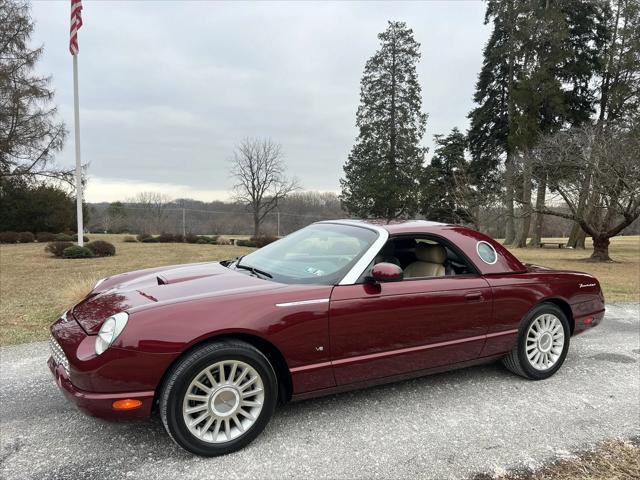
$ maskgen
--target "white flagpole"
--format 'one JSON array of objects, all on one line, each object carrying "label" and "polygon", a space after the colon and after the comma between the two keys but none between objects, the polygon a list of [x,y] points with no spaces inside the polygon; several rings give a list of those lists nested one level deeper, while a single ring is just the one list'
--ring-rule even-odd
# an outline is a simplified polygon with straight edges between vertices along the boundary
[{"label": "white flagpole", "polygon": [[76,162],[75,177],[76,189],[77,211],[77,223],[78,245],[83,247],[83,213],[82,209],[83,199],[82,172],[81,164],[80,137],[79,110],[78,77],[78,68],[77,53],[73,55],[73,71],[74,93],[74,112],[75,134],[75,158]]}]

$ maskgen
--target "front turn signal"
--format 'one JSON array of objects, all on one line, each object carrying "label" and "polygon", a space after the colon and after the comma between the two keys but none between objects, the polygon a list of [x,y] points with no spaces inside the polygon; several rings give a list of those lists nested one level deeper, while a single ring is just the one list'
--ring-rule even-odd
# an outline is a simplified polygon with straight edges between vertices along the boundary
[{"label": "front turn signal", "polygon": [[142,401],[135,399],[122,399],[113,402],[112,407],[115,410],[131,410],[136,409],[142,406]]}]

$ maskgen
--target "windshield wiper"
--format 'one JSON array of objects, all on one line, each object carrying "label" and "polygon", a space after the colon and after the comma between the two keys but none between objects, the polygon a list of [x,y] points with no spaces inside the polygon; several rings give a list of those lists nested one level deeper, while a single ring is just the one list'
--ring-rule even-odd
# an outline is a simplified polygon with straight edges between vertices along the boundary
[{"label": "windshield wiper", "polygon": [[261,276],[269,278],[273,278],[273,276],[272,275],[268,273],[251,266],[245,265],[240,264],[240,260],[239,259],[235,266],[237,268],[248,270],[258,276]]}]

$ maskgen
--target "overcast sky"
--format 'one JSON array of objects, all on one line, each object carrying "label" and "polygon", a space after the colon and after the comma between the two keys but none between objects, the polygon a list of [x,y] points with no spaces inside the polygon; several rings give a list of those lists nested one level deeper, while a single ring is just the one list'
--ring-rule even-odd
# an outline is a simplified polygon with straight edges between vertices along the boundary
[{"label": "overcast sky", "polygon": [[[489,30],[483,23],[485,5],[479,1],[356,3],[245,3],[160,1],[118,2],[84,0],[83,26],[79,34],[80,117],[83,162],[89,162],[87,199],[92,202],[122,200],[140,191],[161,191],[173,197],[190,197],[203,200],[226,199],[232,183],[228,173],[234,145],[245,137],[269,137],[282,144],[289,173],[298,177],[306,190],[338,191],[342,168],[356,135],[355,115],[359,99],[359,84],[365,62],[378,48],[377,34],[385,29],[388,20],[406,21],[421,44],[422,59],[419,68],[424,110],[429,116],[424,144],[431,147],[433,134],[446,133],[455,126],[465,130],[473,92]],[[51,76],[61,117],[73,132],[72,58],[68,52],[69,2],[33,1],[32,15],[36,23],[34,41],[46,47],[37,71]],[[72,133],[57,161],[68,166],[74,163]]]}]

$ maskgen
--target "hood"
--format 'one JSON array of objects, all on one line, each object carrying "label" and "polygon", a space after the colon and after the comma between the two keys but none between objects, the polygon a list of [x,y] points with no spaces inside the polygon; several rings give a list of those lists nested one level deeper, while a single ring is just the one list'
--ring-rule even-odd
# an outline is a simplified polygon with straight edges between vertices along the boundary
[{"label": "hood", "polygon": [[131,313],[136,309],[202,297],[224,296],[246,294],[285,287],[281,284],[257,278],[244,273],[231,270],[217,263],[203,263],[162,268],[158,268],[128,273],[111,277],[99,285],[81,302],[72,309],[71,313],[87,334],[97,334],[104,320],[113,314],[124,311]]}]

